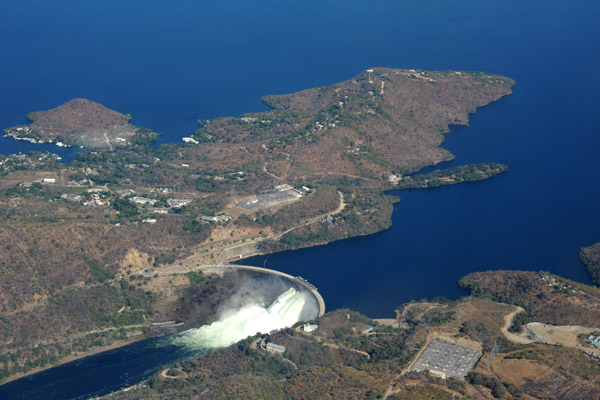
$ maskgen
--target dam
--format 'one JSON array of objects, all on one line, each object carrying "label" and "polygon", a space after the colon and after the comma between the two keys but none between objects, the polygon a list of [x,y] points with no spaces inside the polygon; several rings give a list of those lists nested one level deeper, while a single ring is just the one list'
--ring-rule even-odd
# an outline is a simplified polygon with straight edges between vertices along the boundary
[{"label": "dam", "polygon": [[322,317],[325,313],[325,303],[323,298],[315,286],[311,284],[303,278],[293,276],[286,273],[275,270],[260,267],[234,264],[217,264],[213,265],[208,265],[197,267],[196,270],[207,274],[214,273],[220,274],[222,273],[238,271],[249,271],[278,276],[286,279],[311,292],[318,304],[319,309],[317,317]]}]

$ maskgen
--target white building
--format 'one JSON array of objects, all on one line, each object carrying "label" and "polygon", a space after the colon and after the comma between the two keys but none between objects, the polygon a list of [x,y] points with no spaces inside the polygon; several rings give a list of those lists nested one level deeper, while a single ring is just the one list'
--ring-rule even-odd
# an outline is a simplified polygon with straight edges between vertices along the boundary
[{"label": "white building", "polygon": [[200,218],[202,221],[215,223],[222,222],[226,222],[230,220],[231,220],[231,216],[222,214],[223,215],[211,216],[202,215]]},{"label": "white building", "polygon": [[192,200],[190,199],[181,199],[171,198],[166,200],[169,205],[170,206],[174,208],[179,208],[188,204],[192,202]]},{"label": "white building", "polygon": [[199,144],[199,142],[193,138],[191,137],[184,137],[183,136],[182,141],[186,143]]},{"label": "white building", "polygon": [[314,324],[309,324],[307,323],[303,325],[301,329],[305,332],[307,332],[307,333],[315,331],[317,328],[318,330],[318,325]]},{"label": "white building", "polygon": [[137,196],[135,197],[132,198],[132,199],[135,203],[143,205],[144,205],[148,204],[152,206],[158,201],[155,199],[151,199],[143,197]]}]

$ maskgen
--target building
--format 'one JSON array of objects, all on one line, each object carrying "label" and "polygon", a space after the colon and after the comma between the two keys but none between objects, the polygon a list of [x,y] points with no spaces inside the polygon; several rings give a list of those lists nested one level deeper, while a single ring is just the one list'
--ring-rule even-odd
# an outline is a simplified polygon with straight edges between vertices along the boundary
[{"label": "building", "polygon": [[275,186],[275,190],[282,191],[294,189],[293,188],[291,185],[287,184],[283,184]]},{"label": "building", "polygon": [[317,328],[318,330],[318,325],[314,324],[309,324],[307,323],[303,325],[301,329],[303,330],[301,331],[307,332],[307,333],[315,331]]},{"label": "building", "polygon": [[213,216],[208,216],[204,215],[200,217],[201,220],[205,222],[212,223],[226,222],[230,220],[231,220],[231,216],[222,214],[221,215]]},{"label": "building", "polygon": [[286,347],[272,343],[267,343],[266,347],[266,351],[269,353],[274,354],[282,354],[286,351]]},{"label": "building", "polygon": [[122,197],[128,196],[132,194],[135,194],[135,191],[132,189],[123,189],[115,191],[115,193]]},{"label": "building", "polygon": [[184,137],[183,136],[182,141],[186,143],[199,144],[199,142],[193,138],[191,137]]},{"label": "building", "polygon": [[397,184],[399,181],[403,179],[402,175],[397,175],[393,174],[388,176],[388,181],[393,184]]},{"label": "building", "polygon": [[61,194],[60,198],[64,200],[72,201],[77,202],[82,200],[82,196],[80,195],[70,194],[64,193],[66,194]]},{"label": "building", "polygon": [[56,181],[56,179],[52,178],[44,178],[43,180],[43,184],[44,183],[54,184]]},{"label": "building", "polygon": [[187,205],[193,201],[190,199],[186,199],[168,198],[167,201],[168,205],[174,208],[179,208]]},{"label": "building", "polygon": [[135,197],[132,198],[132,199],[135,203],[143,205],[144,205],[148,204],[152,206],[158,201],[155,199],[151,199],[143,197],[137,196]]}]

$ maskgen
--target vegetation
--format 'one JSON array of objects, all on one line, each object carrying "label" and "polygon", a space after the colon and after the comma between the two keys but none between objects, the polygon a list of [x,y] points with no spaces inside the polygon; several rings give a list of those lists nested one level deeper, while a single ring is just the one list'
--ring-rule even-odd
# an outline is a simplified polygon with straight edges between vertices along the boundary
[{"label": "vegetation", "polygon": [[[26,372],[34,368],[50,365],[75,352],[83,352],[95,347],[111,345],[115,341],[127,339],[132,334],[145,336],[144,318],[156,300],[154,294],[133,287],[128,291],[117,286],[106,283],[86,288],[73,288],[56,294],[48,298],[46,303],[35,308],[33,312],[18,312],[12,318],[0,317],[0,334],[6,338],[16,338],[9,344],[5,345],[0,353],[0,359],[4,359],[4,369],[0,371],[0,380],[19,372]],[[44,344],[39,346],[41,340]]]},{"label": "vegetation", "polygon": [[435,386],[423,385],[425,386],[409,386],[402,388],[402,392],[393,395],[388,399],[395,400],[412,400],[416,399],[429,400],[454,400],[458,398],[452,393],[446,390],[439,388]]},{"label": "vegetation", "polygon": [[600,311],[596,309],[591,309],[584,305],[592,299],[596,301],[600,300],[600,289],[574,282],[543,272],[539,273],[524,271],[490,271],[470,274],[461,280],[459,284],[464,287],[469,288],[474,296],[482,297],[501,302],[521,306],[526,310],[527,314],[517,317],[512,328],[513,331],[520,330],[518,323],[524,323],[533,320],[539,322],[557,325],[570,325],[597,326],[600,322]]},{"label": "vegetation", "polygon": [[129,199],[125,198],[118,198],[113,201],[112,205],[115,210],[119,213],[118,217],[121,219],[129,219],[138,216],[140,213],[138,209]]},{"label": "vegetation", "polygon": [[585,264],[593,282],[598,286],[600,286],[600,242],[593,245],[581,249],[580,253],[580,257],[583,263]]}]

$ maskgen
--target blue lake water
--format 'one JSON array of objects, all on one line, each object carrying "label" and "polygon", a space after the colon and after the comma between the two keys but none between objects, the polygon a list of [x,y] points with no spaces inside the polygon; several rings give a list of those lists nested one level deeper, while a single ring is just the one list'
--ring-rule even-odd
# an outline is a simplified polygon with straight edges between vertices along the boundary
[{"label": "blue lake water", "polygon": [[[462,294],[455,281],[469,272],[491,269],[545,269],[582,282],[590,281],[578,257],[579,248],[600,240],[600,183],[599,167],[600,131],[600,2],[589,0],[560,1],[474,0],[425,0],[413,3],[400,0],[254,1],[117,1],[65,0],[59,6],[43,0],[2,0],[0,7],[0,129],[24,122],[27,112],[55,107],[74,97],[85,97],[133,116],[132,123],[164,133],[161,142],[177,142],[196,128],[196,120],[263,110],[261,95],[286,93],[345,80],[372,66],[407,68],[485,70],[515,78],[514,94],[476,112],[468,127],[453,127],[444,145],[457,156],[448,166],[483,161],[502,162],[512,170],[488,181],[427,190],[400,192],[402,202],[395,206],[392,229],[373,235],[245,261],[306,277],[320,289],[330,309],[349,307],[373,317],[391,316],[395,307],[408,300],[439,295],[455,298]],[[1,137],[0,152],[8,153],[45,148]],[[101,393],[87,379],[84,393]],[[17,397],[18,391],[6,395],[7,385],[0,389],[1,398]],[[81,361],[82,376],[92,367]],[[71,148],[61,155],[72,158]]]}]

